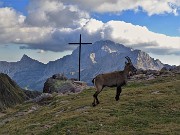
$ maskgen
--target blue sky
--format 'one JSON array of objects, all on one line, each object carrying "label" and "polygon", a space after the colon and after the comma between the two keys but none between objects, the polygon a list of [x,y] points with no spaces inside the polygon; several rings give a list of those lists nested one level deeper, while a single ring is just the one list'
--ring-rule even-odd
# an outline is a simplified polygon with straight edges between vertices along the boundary
[{"label": "blue sky", "polygon": [[103,14],[93,14],[94,18],[101,20],[104,22],[107,22],[111,20],[120,20],[124,21],[128,23],[133,23],[131,24],[137,25],[146,26],[149,30],[154,32],[159,33],[165,34],[171,36],[179,36],[180,34],[180,29],[179,31],[180,25],[180,16],[175,16],[171,14],[161,15],[157,15],[149,16],[144,12],[140,12],[136,13],[133,11],[124,11],[126,12],[122,12],[120,15],[114,14],[105,13]]},{"label": "blue sky", "polygon": [[[0,37],[0,60],[11,61],[18,61],[24,53],[31,57],[45,63],[49,61],[57,59],[71,53],[74,48],[67,46],[67,43],[76,39],[80,32],[85,35],[85,39],[95,43],[99,39],[109,39],[123,44],[127,46],[133,47],[147,52],[156,59],[160,59],[164,63],[180,65],[180,0],[153,0],[157,2],[155,4],[150,0],[145,1],[119,0],[115,2],[104,0],[98,2],[94,0],[90,1],[76,0],[72,1],[60,0],[53,0],[53,2],[49,0],[0,0],[0,26],[2,30]],[[126,33],[122,33],[123,30]]]},{"label": "blue sky", "polygon": [[29,2],[29,0],[1,0],[1,5],[0,3],[1,7],[12,7],[18,11],[21,12],[26,15],[27,13],[27,6]]}]

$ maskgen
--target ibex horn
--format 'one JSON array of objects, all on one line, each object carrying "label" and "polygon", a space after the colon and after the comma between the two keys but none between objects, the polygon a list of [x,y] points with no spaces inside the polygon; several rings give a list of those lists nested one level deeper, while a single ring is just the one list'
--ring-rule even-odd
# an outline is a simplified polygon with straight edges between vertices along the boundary
[{"label": "ibex horn", "polygon": [[127,62],[131,62],[131,60],[128,56],[124,57],[129,61]]}]

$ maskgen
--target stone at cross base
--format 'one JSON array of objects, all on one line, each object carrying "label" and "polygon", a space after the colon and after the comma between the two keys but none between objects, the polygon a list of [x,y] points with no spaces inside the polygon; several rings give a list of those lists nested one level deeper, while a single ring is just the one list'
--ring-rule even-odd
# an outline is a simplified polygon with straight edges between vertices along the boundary
[{"label": "stone at cross base", "polygon": [[68,79],[62,74],[56,74],[52,76],[53,77],[48,78],[44,84],[43,93],[53,93],[55,92],[60,94],[75,93],[81,92],[83,90],[87,87],[86,83],[81,81],[77,81],[74,79]]}]

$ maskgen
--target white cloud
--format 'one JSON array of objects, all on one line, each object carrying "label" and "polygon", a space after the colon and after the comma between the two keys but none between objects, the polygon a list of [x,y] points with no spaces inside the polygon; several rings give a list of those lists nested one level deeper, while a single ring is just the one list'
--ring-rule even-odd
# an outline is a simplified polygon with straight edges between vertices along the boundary
[{"label": "white cloud", "polygon": [[34,26],[43,27],[43,26],[50,27],[76,27],[80,25],[79,22],[81,19],[82,18],[89,18],[89,14],[86,12],[78,9],[76,6],[72,5],[65,5],[61,2],[58,0],[45,0],[47,1],[41,0],[31,0],[31,1],[28,7],[28,15],[25,21],[26,21],[27,24]]},{"label": "white cloud", "polygon": [[31,44],[43,42],[49,34],[51,34],[51,32],[52,28],[48,27],[38,27],[32,26],[34,27],[27,26],[24,22],[24,21],[26,17],[19,13],[14,10],[14,9],[5,7],[7,8],[0,8],[0,42],[1,44],[6,43],[28,44]]},{"label": "white cloud", "polygon": [[13,9],[11,8],[7,8],[7,7],[5,8],[0,8],[0,34],[1,32],[0,37],[0,42],[3,43],[13,42],[16,38],[17,40],[16,35],[17,35],[16,33],[18,30],[23,24],[22,25],[23,16],[18,13]]},{"label": "white cloud", "polygon": [[145,27],[140,26],[138,25],[134,25],[130,23],[126,23],[122,21],[110,21],[105,24],[105,29],[109,29],[108,32],[111,33],[110,38],[118,42],[123,42],[124,44],[132,46],[144,44],[144,47],[151,48],[161,47],[164,48],[170,48],[174,49],[179,48],[180,50],[180,37],[172,37],[161,34],[155,33],[150,31]]},{"label": "white cloud", "polygon": [[103,25],[103,22],[101,21],[99,21],[95,19],[91,19],[88,21],[87,22],[84,26],[83,29],[87,30],[89,34],[93,34],[97,32],[98,30],[102,29]]},{"label": "white cloud", "polygon": [[79,35],[81,32],[83,36],[83,40],[89,42],[94,42],[98,40],[107,39],[109,39],[119,43],[146,51],[157,54],[173,54],[180,55],[180,43],[180,37],[173,37],[167,36],[163,34],[160,34],[149,31],[146,27],[138,26],[140,25],[135,25],[121,21],[110,21],[106,23],[93,19],[90,19],[84,26],[76,29],[56,29],[50,33],[46,35],[47,37],[42,39],[40,43],[39,40],[34,40],[37,42],[31,43],[30,42],[29,48],[40,49],[55,51],[61,51],[71,49],[69,50],[74,49],[74,47],[68,45],[69,42],[73,42],[78,41]]},{"label": "white cloud", "polygon": [[[79,0],[79,5],[74,6],[78,0],[72,1],[66,1],[63,3],[58,0],[32,0],[28,8],[28,14],[26,17],[11,8],[0,8],[0,43],[7,43],[26,44],[27,46],[20,47],[23,49],[25,48],[32,49],[38,49],[46,51],[48,50],[57,52],[58,51],[72,50],[76,47],[67,44],[70,42],[74,42],[78,41],[80,32],[82,35],[83,41],[90,42],[94,42],[98,40],[102,40],[109,39],[122,44],[140,49],[156,54],[173,54],[180,55],[180,37],[172,37],[161,34],[155,33],[150,31],[145,27],[128,23],[121,21],[111,21],[104,23],[101,21],[91,18],[88,13],[84,11],[86,7],[83,5],[83,1]],[[138,8],[139,1],[128,1],[123,0],[121,1],[117,0],[113,1],[104,0],[100,0],[96,2],[92,0],[92,4],[90,1],[86,1],[90,8],[92,6],[94,11],[103,12],[103,7],[105,7],[109,10],[116,10],[113,5],[122,6],[116,9],[122,10],[133,9]],[[160,1],[164,10],[160,8],[156,10],[159,3],[152,3],[152,1],[142,2],[141,0],[141,5],[143,9],[147,6],[151,6],[146,9],[149,15],[166,12],[171,14],[171,8],[168,7],[167,2],[178,3],[180,5],[178,0],[170,0],[168,1]],[[80,4],[84,10],[80,10]],[[67,2],[73,2],[70,4]],[[156,0],[153,2],[157,2]]]},{"label": "white cloud", "polygon": [[107,12],[121,12],[127,10],[134,10],[135,12],[140,10],[141,9],[149,15],[159,14],[172,13],[175,15],[178,15],[178,10],[180,7],[180,0],[112,0],[114,1],[106,0],[93,0],[89,1],[81,0],[63,0],[64,3],[73,3],[85,10],[102,13]]},{"label": "white cloud", "polygon": [[19,19],[23,17],[19,15],[14,9],[10,8],[6,8],[8,7],[4,8],[0,8],[0,28],[16,26],[16,25],[20,25],[22,23]]}]

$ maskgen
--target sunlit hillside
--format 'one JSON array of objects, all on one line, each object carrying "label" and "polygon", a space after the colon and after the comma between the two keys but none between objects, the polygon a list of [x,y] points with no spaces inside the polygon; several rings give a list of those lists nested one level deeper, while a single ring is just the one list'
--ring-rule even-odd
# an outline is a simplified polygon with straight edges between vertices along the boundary
[{"label": "sunlit hillside", "polygon": [[111,88],[106,88],[99,96],[100,104],[93,108],[91,104],[93,99],[92,96],[95,92],[94,88],[89,88],[78,94],[73,94],[62,96],[55,94],[53,98],[46,101],[40,104],[32,103],[26,103],[19,105],[12,109],[9,109],[0,114],[0,134],[11,135],[20,135],[24,134],[29,135],[35,134],[48,135],[59,135],[63,134],[72,135],[76,134],[79,135],[91,134],[96,135],[110,135],[139,134],[143,135],[152,134],[166,135],[173,134],[179,134],[180,132],[180,84],[180,74],[173,77],[159,77],[154,80],[148,81],[144,81],[132,82],[123,88],[122,94],[119,101],[115,101],[115,90]]}]

